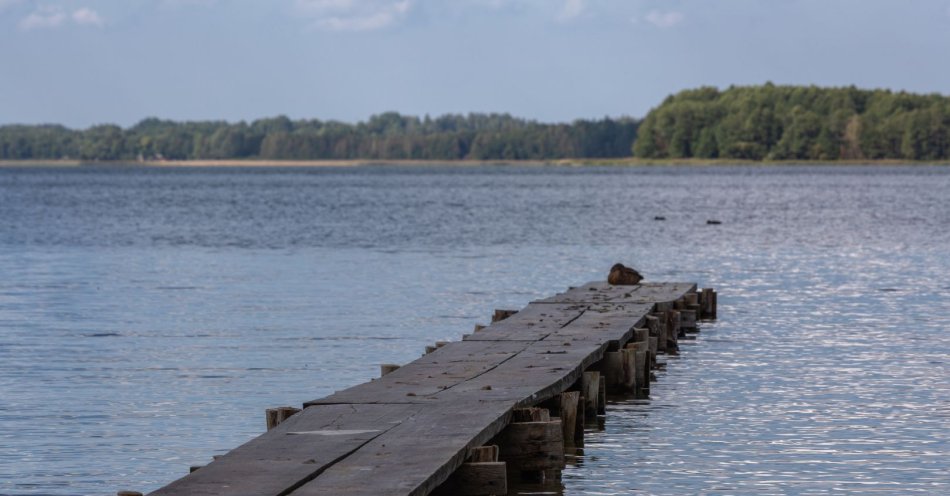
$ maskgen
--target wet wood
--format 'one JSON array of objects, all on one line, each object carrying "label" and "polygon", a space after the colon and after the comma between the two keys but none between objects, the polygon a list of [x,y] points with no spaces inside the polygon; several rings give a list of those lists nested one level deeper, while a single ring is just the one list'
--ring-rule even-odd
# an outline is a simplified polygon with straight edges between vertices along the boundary
[{"label": "wet wood", "polygon": [[510,424],[492,441],[500,447],[499,459],[507,463],[509,471],[539,471],[564,468],[564,441],[560,419],[546,422],[516,422]]},{"label": "wet wood", "polygon": [[593,418],[598,414],[598,401],[600,386],[600,372],[596,371],[588,371],[583,373],[582,386],[582,395],[584,398],[584,404],[585,416]]},{"label": "wet wood", "polygon": [[517,313],[518,313],[518,310],[496,309],[493,314],[492,318],[492,322],[499,322],[508,318]]},{"label": "wet wood", "polygon": [[[306,403],[303,411],[290,416],[274,408],[272,429],[185,477],[153,493],[160,495],[259,495],[374,494],[398,496],[430,494],[457,474],[462,478],[469,465],[507,461],[506,471],[548,471],[551,475],[562,468],[564,443],[582,443],[584,417],[605,413],[607,385],[634,382],[646,371],[645,384],[649,387],[649,371],[640,365],[649,359],[649,329],[644,329],[647,339],[633,350],[623,346],[639,337],[650,313],[669,309],[696,285],[681,283],[612,287],[603,283],[590,283],[549,299],[539,300],[458,342],[440,342],[425,355],[400,367],[380,367],[382,377]],[[535,407],[545,401],[555,402],[559,417],[552,421],[548,410]],[[484,474],[499,468],[485,466],[471,469]],[[498,442],[494,456],[490,444]]]},{"label": "wet wood", "polygon": [[507,467],[505,462],[468,462],[462,464],[443,484],[432,493],[435,496],[475,496],[504,495],[508,493],[507,480]]},{"label": "wet wood", "polygon": [[576,436],[577,420],[580,393],[576,391],[562,392],[558,397],[559,403],[559,416],[561,420],[562,430],[562,439],[566,445],[574,445]]}]

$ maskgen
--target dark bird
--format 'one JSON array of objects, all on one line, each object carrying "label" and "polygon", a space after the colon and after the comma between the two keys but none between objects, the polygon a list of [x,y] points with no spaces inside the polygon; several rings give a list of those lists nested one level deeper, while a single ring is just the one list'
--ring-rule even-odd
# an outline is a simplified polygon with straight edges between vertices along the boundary
[{"label": "dark bird", "polygon": [[644,277],[635,269],[624,266],[623,264],[617,263],[610,270],[607,281],[612,285],[637,285]]}]

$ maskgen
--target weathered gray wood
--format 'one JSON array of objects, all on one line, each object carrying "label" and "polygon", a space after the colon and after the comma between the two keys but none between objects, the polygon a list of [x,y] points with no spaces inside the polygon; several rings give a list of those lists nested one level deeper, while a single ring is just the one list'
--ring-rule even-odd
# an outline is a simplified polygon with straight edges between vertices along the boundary
[{"label": "weathered gray wood", "polygon": [[696,285],[692,283],[652,283],[644,282],[638,285],[630,286],[612,286],[604,282],[592,282],[545,299],[537,300],[531,303],[636,303],[647,302],[651,303],[664,302],[671,302],[696,289]]},{"label": "weathered gray wood", "polygon": [[599,384],[598,399],[598,407],[597,411],[598,415],[606,415],[606,382],[604,381],[602,375],[602,379]]},{"label": "weathered gray wood", "polygon": [[117,496],[143,496],[142,492],[125,490],[121,490],[117,492]]},{"label": "weathered gray wood", "polygon": [[635,392],[638,388],[638,383],[636,375],[637,369],[637,364],[635,358],[635,350],[622,349],[621,352],[623,371],[623,380],[621,385],[624,392]]},{"label": "weathered gray wood", "polygon": [[492,318],[492,323],[499,322],[508,318],[517,313],[518,313],[518,310],[504,309],[495,309]]},{"label": "weathered gray wood", "polygon": [[308,408],[260,436],[235,449],[198,470],[150,494],[154,496],[253,496],[281,494],[314,477],[327,467],[344,458],[424,408],[418,405],[325,405]]},{"label": "weathered gray wood", "polygon": [[510,406],[504,402],[455,401],[451,402],[440,402],[438,407],[416,405],[420,410],[414,415],[367,443],[358,450],[329,467],[317,476],[293,492],[293,496],[328,495],[365,495],[396,496],[428,494],[446,480],[469,457],[469,449],[483,445],[504,428],[510,417]]},{"label": "weathered gray wood", "polygon": [[563,304],[542,305],[530,304],[519,312],[501,321],[496,322],[467,338],[468,341],[514,340],[519,341],[536,341],[542,339],[573,321],[585,313],[588,308],[587,304]]},{"label": "weathered gray wood", "polygon": [[680,329],[687,332],[691,332],[696,330],[696,314],[695,310],[689,309],[684,309],[679,311],[680,319]]},{"label": "weathered gray wood", "polygon": [[580,396],[580,393],[576,391],[564,392],[559,395],[559,416],[561,420],[562,430],[562,439],[566,445],[574,445],[577,422],[577,415]]},{"label": "weathered gray wood", "polygon": [[561,469],[564,465],[563,451],[564,445],[561,423],[560,419],[552,421],[544,422],[520,422],[510,424],[492,441],[500,447],[499,459],[507,463],[509,471],[532,471],[554,469]]},{"label": "weathered gray wood", "polygon": [[582,386],[582,395],[585,399],[584,404],[585,416],[593,418],[598,414],[598,398],[600,386],[600,372],[596,371],[587,371],[583,373]]},{"label": "weathered gray wood", "polygon": [[443,484],[433,492],[433,496],[479,496],[502,495],[507,494],[507,471],[505,462],[468,462],[462,464]]},{"label": "weathered gray wood", "polygon": [[470,449],[469,453],[468,462],[476,463],[487,462],[494,462],[498,461],[498,457],[499,449],[497,445],[486,445]]},{"label": "weathered gray wood", "polygon": [[[432,352],[373,381],[307,403],[308,407],[260,436],[154,494],[207,495],[246,495],[374,494],[398,496],[428,494],[458,470],[473,451],[501,434],[511,417],[513,408],[535,405],[561,394],[561,399],[582,393],[567,391],[576,384],[583,389],[584,370],[599,362],[602,374],[596,392],[596,412],[603,413],[610,358],[620,358],[613,376],[623,379],[623,351],[607,352],[608,347],[616,350],[635,336],[634,326],[646,323],[646,315],[665,304],[667,308],[696,286],[685,284],[648,284],[615,288],[599,283],[569,291],[566,301],[535,303],[461,342],[441,343]],[[523,470],[559,470],[563,463],[564,429],[558,424],[560,464],[539,464]],[[574,439],[581,440],[584,409],[575,408]],[[547,436],[536,444],[553,443]]]},{"label": "weathered gray wood", "polygon": [[602,375],[605,379],[606,386],[609,391],[618,390],[622,388],[623,380],[623,360],[622,353],[618,351],[616,352],[607,352],[604,354]]},{"label": "weathered gray wood", "polygon": [[431,396],[468,381],[489,371],[525,350],[532,343],[515,341],[463,341],[450,343],[434,352],[423,356],[374,381],[357,385],[324,398],[307,402],[305,405],[323,404],[364,403],[431,403]]}]

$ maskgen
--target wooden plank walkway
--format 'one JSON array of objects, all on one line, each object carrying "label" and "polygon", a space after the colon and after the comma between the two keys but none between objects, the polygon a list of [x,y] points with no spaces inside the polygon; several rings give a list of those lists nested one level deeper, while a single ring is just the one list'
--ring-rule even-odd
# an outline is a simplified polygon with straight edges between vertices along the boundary
[{"label": "wooden plank walkway", "polygon": [[634,286],[616,286],[595,282],[532,303],[511,316],[464,337],[462,341],[448,343],[378,379],[305,403],[303,410],[272,429],[201,468],[150,494],[157,495],[215,496],[344,495],[368,494],[397,496],[430,494],[467,460],[470,450],[490,442],[507,427],[515,409],[534,406],[581,386],[585,370],[603,370],[605,352],[617,353],[635,337],[635,329],[647,327],[650,312],[686,306],[690,296],[696,296],[694,283],[645,283]]}]

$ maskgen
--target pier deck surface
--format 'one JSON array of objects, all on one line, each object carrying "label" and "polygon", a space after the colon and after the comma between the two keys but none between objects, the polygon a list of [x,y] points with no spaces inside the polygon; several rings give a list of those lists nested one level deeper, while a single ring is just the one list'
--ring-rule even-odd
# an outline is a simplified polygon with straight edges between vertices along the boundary
[{"label": "pier deck surface", "polygon": [[529,304],[517,313],[459,341],[450,343],[380,378],[304,404],[304,410],[202,468],[150,494],[155,495],[211,496],[346,495],[364,494],[401,496],[429,494],[463,463],[470,448],[482,446],[506,427],[513,409],[533,405],[557,395],[577,382],[586,368],[602,359],[605,351],[628,341],[657,303],[670,303],[697,289],[692,283],[645,283],[634,286],[616,286],[595,282]]}]

